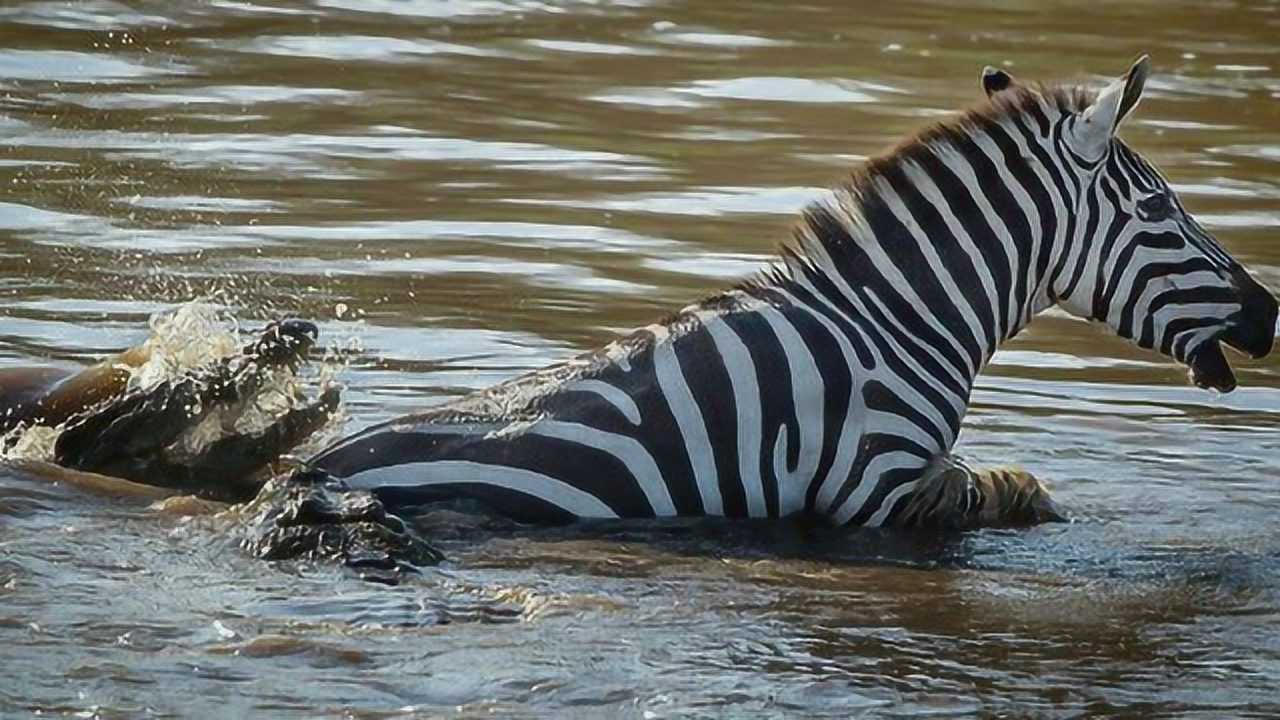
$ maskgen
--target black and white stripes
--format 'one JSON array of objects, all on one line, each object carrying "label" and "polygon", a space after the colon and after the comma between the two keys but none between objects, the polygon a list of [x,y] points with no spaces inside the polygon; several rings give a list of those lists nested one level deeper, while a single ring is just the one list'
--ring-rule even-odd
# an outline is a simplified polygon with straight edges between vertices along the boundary
[{"label": "black and white stripes", "polygon": [[1113,135],[1137,102],[1148,71],[1145,59],[1095,97],[1079,89],[1029,89],[998,70],[983,73],[988,102],[908,140],[887,155],[871,160],[827,201],[807,208],[791,245],[758,278],[696,304],[591,354],[487,390],[443,408],[371,428],[324,450],[312,463],[395,506],[466,497],[525,520],[696,515],[775,517],[812,512],[839,524],[892,524],[923,479],[942,464],[956,439],[975,378],[1003,340],[1016,335],[1036,313],[1055,304],[1188,364],[1197,384],[1229,391],[1235,382],[1218,341],[1258,356],[1270,350],[1276,302],[1189,216],[1158,172]]}]

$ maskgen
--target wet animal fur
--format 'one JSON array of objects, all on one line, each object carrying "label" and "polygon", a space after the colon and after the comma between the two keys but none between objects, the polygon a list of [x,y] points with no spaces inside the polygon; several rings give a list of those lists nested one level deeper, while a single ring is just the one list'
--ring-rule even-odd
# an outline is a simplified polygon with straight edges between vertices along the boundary
[{"label": "wet animal fur", "polygon": [[898,526],[907,527],[945,529],[968,529],[980,527],[1026,526],[1066,519],[1058,510],[1044,485],[1028,472],[1015,468],[986,468],[974,470],[958,460],[948,459],[940,464],[921,480],[909,504],[897,520]]}]

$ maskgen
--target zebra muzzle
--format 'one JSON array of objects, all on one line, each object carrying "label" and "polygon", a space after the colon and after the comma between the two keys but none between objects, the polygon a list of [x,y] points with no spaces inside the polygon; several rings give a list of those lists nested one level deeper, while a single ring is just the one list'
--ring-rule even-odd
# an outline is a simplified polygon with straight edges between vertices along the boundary
[{"label": "zebra muzzle", "polygon": [[1203,343],[1189,354],[1187,359],[1192,381],[1197,387],[1215,389],[1223,393],[1232,391],[1238,383],[1222,349],[1223,344],[1252,358],[1260,358],[1269,354],[1274,346],[1278,307],[1276,298],[1264,287],[1242,270],[1235,279],[1240,291],[1241,309],[1217,338]]},{"label": "zebra muzzle", "polygon": [[1236,377],[1224,355],[1220,343],[1215,339],[1201,344],[1187,359],[1187,364],[1190,369],[1191,380],[1195,386],[1205,389],[1212,389],[1225,393],[1231,392],[1237,385]]},{"label": "zebra muzzle", "polygon": [[1242,307],[1219,339],[1228,346],[1255,359],[1265,357],[1272,349],[1277,331],[1277,316],[1280,309],[1275,295],[1241,268],[1233,277]]}]

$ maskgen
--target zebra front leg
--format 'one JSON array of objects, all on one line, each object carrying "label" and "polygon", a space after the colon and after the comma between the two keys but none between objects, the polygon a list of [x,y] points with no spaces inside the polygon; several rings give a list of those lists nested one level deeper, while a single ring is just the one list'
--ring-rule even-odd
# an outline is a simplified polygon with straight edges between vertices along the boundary
[{"label": "zebra front leg", "polygon": [[895,524],[902,527],[928,528],[962,530],[983,527],[1009,527],[1028,526],[1048,522],[1067,522],[1066,518],[1049,495],[1047,488],[1029,472],[1014,468],[972,468],[958,458],[946,457],[936,462],[920,482],[908,505],[899,515]]}]

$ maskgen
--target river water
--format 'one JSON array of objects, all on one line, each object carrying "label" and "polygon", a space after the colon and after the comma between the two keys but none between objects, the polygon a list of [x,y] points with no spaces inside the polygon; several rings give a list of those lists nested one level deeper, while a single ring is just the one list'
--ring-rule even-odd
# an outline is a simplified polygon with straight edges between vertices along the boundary
[{"label": "river water", "polygon": [[[942,3],[350,0],[146,2],[8,0],[0,19],[0,366],[84,363],[143,340],[151,313],[206,297],[248,325],[285,313],[318,321],[325,340],[348,350],[347,430],[415,410],[590,348],[752,271],[785,236],[796,210],[861,159],[922,124],[976,100],[978,70],[992,63],[1026,78],[1100,81],[1149,51],[1157,69],[1126,137],[1167,172],[1199,219],[1267,283],[1280,288],[1280,7],[1273,3]],[[272,566],[241,556],[220,522],[156,511],[146,499],[102,497],[0,471],[0,715],[271,717],[595,716],[602,717],[963,715],[1277,717],[1280,708],[1280,357],[1236,363],[1242,389],[1223,397],[1188,387],[1183,370],[1082,323],[1048,315],[999,354],[977,387],[960,446],[975,462],[1020,464],[1050,482],[1075,523],[942,539],[726,524],[546,531],[500,529],[440,513],[420,522],[451,562],[393,589],[364,583],[334,566]]]}]

